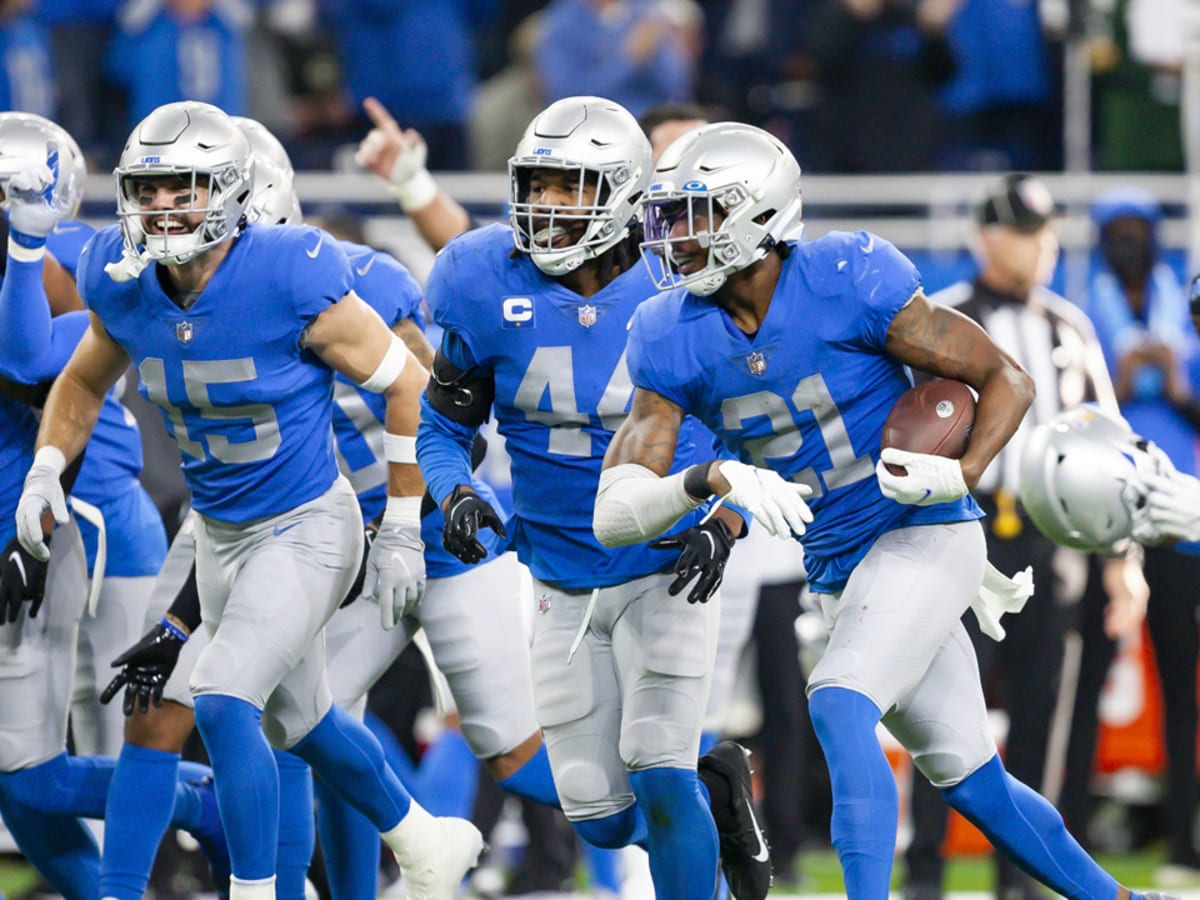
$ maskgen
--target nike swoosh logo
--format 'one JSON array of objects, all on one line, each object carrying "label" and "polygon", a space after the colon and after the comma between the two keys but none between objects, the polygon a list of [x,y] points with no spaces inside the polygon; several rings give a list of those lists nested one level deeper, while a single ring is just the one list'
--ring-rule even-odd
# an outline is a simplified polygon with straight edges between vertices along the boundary
[{"label": "nike swoosh logo", "polygon": [[274,536],[279,536],[285,532],[297,526],[300,522],[294,522],[281,527],[279,526],[274,527],[273,532]]},{"label": "nike swoosh logo", "polygon": [[374,264],[376,257],[372,256],[361,268],[356,268],[355,271],[358,276],[365,276]]},{"label": "nike swoosh logo", "polygon": [[758,824],[756,814],[751,813],[752,822],[756,839],[759,845],[759,850],[752,858],[757,862],[766,862],[769,858],[769,849],[764,839]]},{"label": "nike swoosh logo", "polygon": [[931,495],[932,492],[931,489],[925,489],[925,491],[924,495],[921,499],[923,500],[928,499]]},{"label": "nike swoosh logo", "polygon": [[27,585],[28,581],[26,572],[24,568],[23,561],[18,552],[15,551],[10,554],[9,559],[17,568],[20,572],[22,583]]},{"label": "nike swoosh logo", "polygon": [[867,243],[862,247],[862,252],[865,254],[869,254],[873,251],[874,245],[874,234],[869,235]]},{"label": "nike swoosh logo", "polygon": [[319,252],[323,242],[324,235],[320,235],[318,242],[312,250],[305,250],[306,255],[310,258],[315,259]]}]

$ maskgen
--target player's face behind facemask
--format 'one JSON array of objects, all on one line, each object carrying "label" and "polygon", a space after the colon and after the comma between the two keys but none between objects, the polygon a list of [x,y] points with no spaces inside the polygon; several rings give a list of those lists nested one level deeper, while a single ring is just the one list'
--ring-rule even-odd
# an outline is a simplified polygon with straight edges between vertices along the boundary
[{"label": "player's face behind facemask", "polygon": [[517,249],[528,254],[541,271],[552,276],[564,275],[623,241],[636,220],[637,204],[649,178],[651,168],[649,143],[634,119],[622,106],[599,97],[570,97],[553,104],[532,120],[508,165],[510,182],[510,220]]},{"label": "player's face behind facemask", "polygon": [[739,122],[713,123],[683,135],[663,153],[643,201],[644,240],[641,245],[643,257],[659,290],[682,286],[699,295],[709,295],[720,289],[730,275],[762,259],[781,241],[799,237],[801,226],[800,168],[791,152],[768,132]]},{"label": "player's face behind facemask", "polygon": [[143,255],[168,265],[182,265],[237,234],[250,201],[253,160],[247,139],[225,113],[211,105],[191,100],[160,106],[136,126],[127,143],[116,169],[118,211],[128,254]]},{"label": "player's face behind facemask", "polygon": [[1162,462],[1148,443],[1138,436],[1123,418],[1090,404],[1061,413],[1031,431],[1022,453],[1020,495],[1023,506],[1040,531],[1058,544],[1089,552],[1117,553],[1127,546],[1144,511],[1147,491],[1142,476],[1162,472]]},{"label": "player's face behind facemask", "polygon": [[62,127],[45,118],[31,113],[8,111],[0,113],[0,199],[6,196],[9,181],[14,174],[31,166],[46,165],[57,175],[50,197],[50,203],[63,212],[63,219],[74,217],[81,203],[86,176],[86,164],[82,152],[73,137]]}]

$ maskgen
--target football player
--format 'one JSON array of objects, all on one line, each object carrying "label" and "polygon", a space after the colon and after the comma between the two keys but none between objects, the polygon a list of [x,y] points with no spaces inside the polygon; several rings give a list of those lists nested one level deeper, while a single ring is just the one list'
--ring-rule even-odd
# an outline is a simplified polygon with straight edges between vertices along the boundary
[{"label": "football player", "polygon": [[[97,896],[100,859],[93,838],[77,817],[102,818],[116,760],[86,754],[109,749],[93,691],[70,714],[78,756],[67,756],[65,745],[77,634],[86,676],[78,679],[94,686],[95,653],[110,654],[113,641],[126,642],[129,616],[142,617],[149,571],[159,564],[165,542],[161,520],[137,478],[141,465],[141,444],[132,420],[110,390],[104,397],[96,429],[77,479],[69,488],[74,508],[81,509],[80,496],[90,498],[104,514],[110,560],[97,562],[97,530],[92,527],[85,542],[94,571],[93,600],[99,597],[99,614],[80,621],[88,594],[83,551],[73,521],[56,531],[49,565],[11,539],[0,574],[0,621],[7,650],[0,657],[0,735],[0,809],[20,848],[46,879],[67,896]],[[74,215],[81,198],[85,170],[82,156],[70,135],[49,120],[25,113],[4,113],[0,115],[0,142],[5,148],[4,190],[8,245],[4,282],[0,290],[0,369],[16,383],[44,387],[65,365],[87,324],[87,314],[79,310],[51,319],[51,306],[64,309],[80,305],[70,277],[87,227],[58,228],[61,219]],[[166,784],[165,818],[196,835],[218,873],[229,865],[206,767],[188,766]],[[5,449],[14,471],[28,469],[36,428],[25,408],[4,403]],[[6,478],[2,490],[10,500],[0,536],[11,536],[19,482]],[[45,597],[47,612],[37,615]]]},{"label": "football player", "polygon": [[[636,263],[630,230],[651,170],[649,144],[631,115],[617,104],[593,96],[557,101],[533,119],[509,164],[511,226],[494,225],[462,234],[442,249],[426,286],[426,300],[444,336],[423,401],[417,454],[431,494],[447,517],[447,547],[467,561],[484,555],[477,534],[496,520],[495,511],[471,486],[470,449],[478,428],[493,411],[512,460],[515,515],[512,524],[517,555],[532,569],[537,606],[533,652],[535,702],[563,810],[581,836],[599,847],[638,844],[647,848],[658,897],[711,899],[721,858],[738,898],[762,898],[770,885],[770,865],[765,843],[744,841],[757,830],[749,797],[749,771],[741,747],[720,744],[697,777],[698,746],[716,636],[718,601],[688,603],[678,590],[699,572],[690,600],[709,600],[742,518],[724,509],[701,527],[698,514],[681,526],[668,548],[605,549],[592,537],[589,514],[604,450],[628,408],[631,389],[624,357],[625,323],[653,287]],[[672,570],[680,557],[676,541],[686,543],[690,577],[677,579]],[[680,452],[681,465],[696,456],[690,445]]]},{"label": "football player", "polygon": [[[925,299],[915,267],[887,241],[868,232],[838,233],[804,244],[795,239],[801,220],[800,169],[788,148],[762,130],[735,123],[717,123],[692,132],[667,148],[645,196],[645,258],[663,294],[639,307],[631,323],[627,358],[636,390],[631,413],[609,446],[595,506],[594,529],[605,546],[635,546],[671,527],[714,495],[741,504],[780,537],[802,539],[810,583],[832,628],[829,645],[808,680],[810,714],[830,767],[834,803],[831,830],[850,898],[884,898],[889,893],[898,808],[896,783],[874,731],[881,720],[950,803],[1025,869],[1064,896],[1135,898],[1082,851],[1050,803],[1006,774],[992,740],[974,654],[959,618],[982,595],[991,614],[1018,604],[1028,590],[987,566],[979,510],[968,490],[1015,430],[1033,397],[1032,381],[971,320]],[[970,384],[980,396],[970,448],[960,461],[879,447],[883,421],[894,402],[910,385],[905,365]],[[704,422],[738,456],[671,473],[668,462],[688,413]]]},{"label": "football player", "polygon": [[434,819],[416,805],[384,764],[378,743],[360,723],[333,704],[325,676],[323,628],[356,576],[362,552],[360,513],[351,487],[336,471],[328,400],[335,368],[370,390],[387,394],[388,505],[367,564],[366,592],[398,615],[420,599],[424,578],[418,516],[423,485],[415,465],[416,398],[428,374],[352,289],[352,271],[345,252],[318,229],[245,225],[253,162],[248,142],[228,116],[206,103],[182,102],[159,107],[135,128],[117,165],[119,225],[103,229],[90,241],[79,267],[79,285],[92,317],[88,332],[48,398],[35,456],[17,511],[18,533],[27,550],[43,558],[42,513],[66,519],[58,474],[82,449],[103,395],[133,359],[145,392],[160,409],[181,451],[194,509],[198,595],[211,641],[201,653],[191,678],[196,720],[211,758],[232,861],[231,898],[273,898],[279,809],[277,768],[267,742],[302,757],[372,820],[397,858],[412,897],[451,897],[483,846],[476,828],[462,819]]}]

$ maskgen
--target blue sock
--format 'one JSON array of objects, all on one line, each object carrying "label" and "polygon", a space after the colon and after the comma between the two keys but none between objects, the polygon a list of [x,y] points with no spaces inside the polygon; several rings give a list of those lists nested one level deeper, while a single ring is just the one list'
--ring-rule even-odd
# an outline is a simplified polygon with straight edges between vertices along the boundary
[{"label": "blue sock", "polygon": [[889,889],[896,838],[898,811],[898,795],[895,780],[875,733],[880,711],[870,699],[860,693],[839,687],[816,689],[809,701],[810,716],[829,766],[833,800],[831,839],[841,861],[848,897],[886,897]]},{"label": "blue sock", "polygon": [[388,726],[368,709],[364,712],[363,723],[378,741],[383,752],[385,761],[420,806],[425,807],[429,798],[423,795],[419,789],[417,768],[389,726]]},{"label": "blue sock", "polygon": [[378,891],[378,877],[381,847],[380,832],[367,817],[341,798],[319,778],[315,786],[317,801],[317,824],[331,897],[335,900],[352,900],[356,898],[375,897]]},{"label": "blue sock", "polygon": [[711,897],[715,891],[719,869],[718,837],[706,797],[702,792],[696,770],[663,767],[631,772],[629,778],[648,827],[650,866],[656,895],[662,897]]},{"label": "blue sock", "polygon": [[497,783],[508,792],[557,808],[561,806],[551,772],[546,746],[542,744],[534,755],[515,772]]},{"label": "blue sock", "polygon": [[619,850],[598,848],[581,838],[580,843],[582,853],[585,859],[593,891],[603,891],[615,896],[620,896],[623,884],[623,874]]},{"label": "blue sock", "polygon": [[83,757],[68,756],[66,750],[44,763],[13,772],[0,773],[0,788],[16,803],[47,813],[98,819],[104,816],[108,790],[116,765],[116,760],[110,757],[91,756]]},{"label": "blue sock", "polygon": [[478,785],[479,763],[462,734],[452,729],[445,729],[423,754],[417,769],[417,780],[420,785],[420,794],[428,801],[422,804],[432,815],[470,818]]},{"label": "blue sock", "polygon": [[81,820],[70,816],[46,813],[15,802],[0,786],[0,815],[24,856],[51,885],[67,900],[94,900],[98,896],[100,869],[100,852],[91,831]]},{"label": "blue sock", "polygon": [[648,850],[648,831],[645,819],[637,803],[620,812],[606,817],[571,822],[577,834],[594,847],[605,849],[619,849],[633,844]]},{"label": "blue sock", "polygon": [[178,767],[178,779],[175,786],[174,809],[170,822],[171,827],[189,832],[196,840],[209,863],[216,890],[219,894],[227,896],[231,867],[231,862],[223,825],[220,816],[212,770],[207,766],[192,762],[182,761]]},{"label": "blue sock", "polygon": [[155,855],[172,816],[173,799],[175,795],[179,754],[124,743],[110,786],[105,813],[104,851],[100,879],[100,896],[128,900],[139,900],[145,895]]},{"label": "blue sock", "polygon": [[720,733],[713,731],[702,731],[701,736],[699,750],[699,755],[703,756],[715,747],[720,741]]},{"label": "blue sock", "polygon": [[242,880],[262,880],[274,876],[279,822],[279,778],[274,757],[261,729],[261,711],[248,702],[230,696],[207,694],[195,698],[195,721],[211,760],[215,778],[216,795],[232,861],[232,874]]},{"label": "blue sock", "polygon": [[321,721],[298,743],[292,748],[292,752],[310,764],[318,775],[336,792],[366,815],[380,832],[390,831],[406,815],[410,806],[410,797],[398,778],[386,765],[380,744],[366,727],[335,704]]},{"label": "blue sock", "polygon": [[942,792],[949,805],[969,820],[1026,872],[1065,897],[1115,897],[1118,885],[1114,878],[1102,870],[1067,831],[1060,815],[1050,802],[1008,774],[997,755],[959,784]]},{"label": "blue sock", "polygon": [[312,859],[316,837],[314,818],[314,794],[312,773],[308,764],[293,754],[277,749],[273,751],[279,775],[280,795],[280,819],[276,859],[276,900],[304,900],[307,874]]}]

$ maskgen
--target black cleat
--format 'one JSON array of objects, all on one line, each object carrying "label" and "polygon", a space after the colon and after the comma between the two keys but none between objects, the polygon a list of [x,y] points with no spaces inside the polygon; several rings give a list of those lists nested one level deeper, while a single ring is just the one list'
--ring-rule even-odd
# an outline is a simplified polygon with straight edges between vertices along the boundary
[{"label": "black cleat", "polygon": [[772,884],[772,871],[769,848],[756,817],[753,800],[749,751],[736,742],[727,740],[719,743],[698,761],[698,775],[708,789],[713,803],[712,813],[719,834],[721,865],[732,895],[737,900],[764,900]]}]

